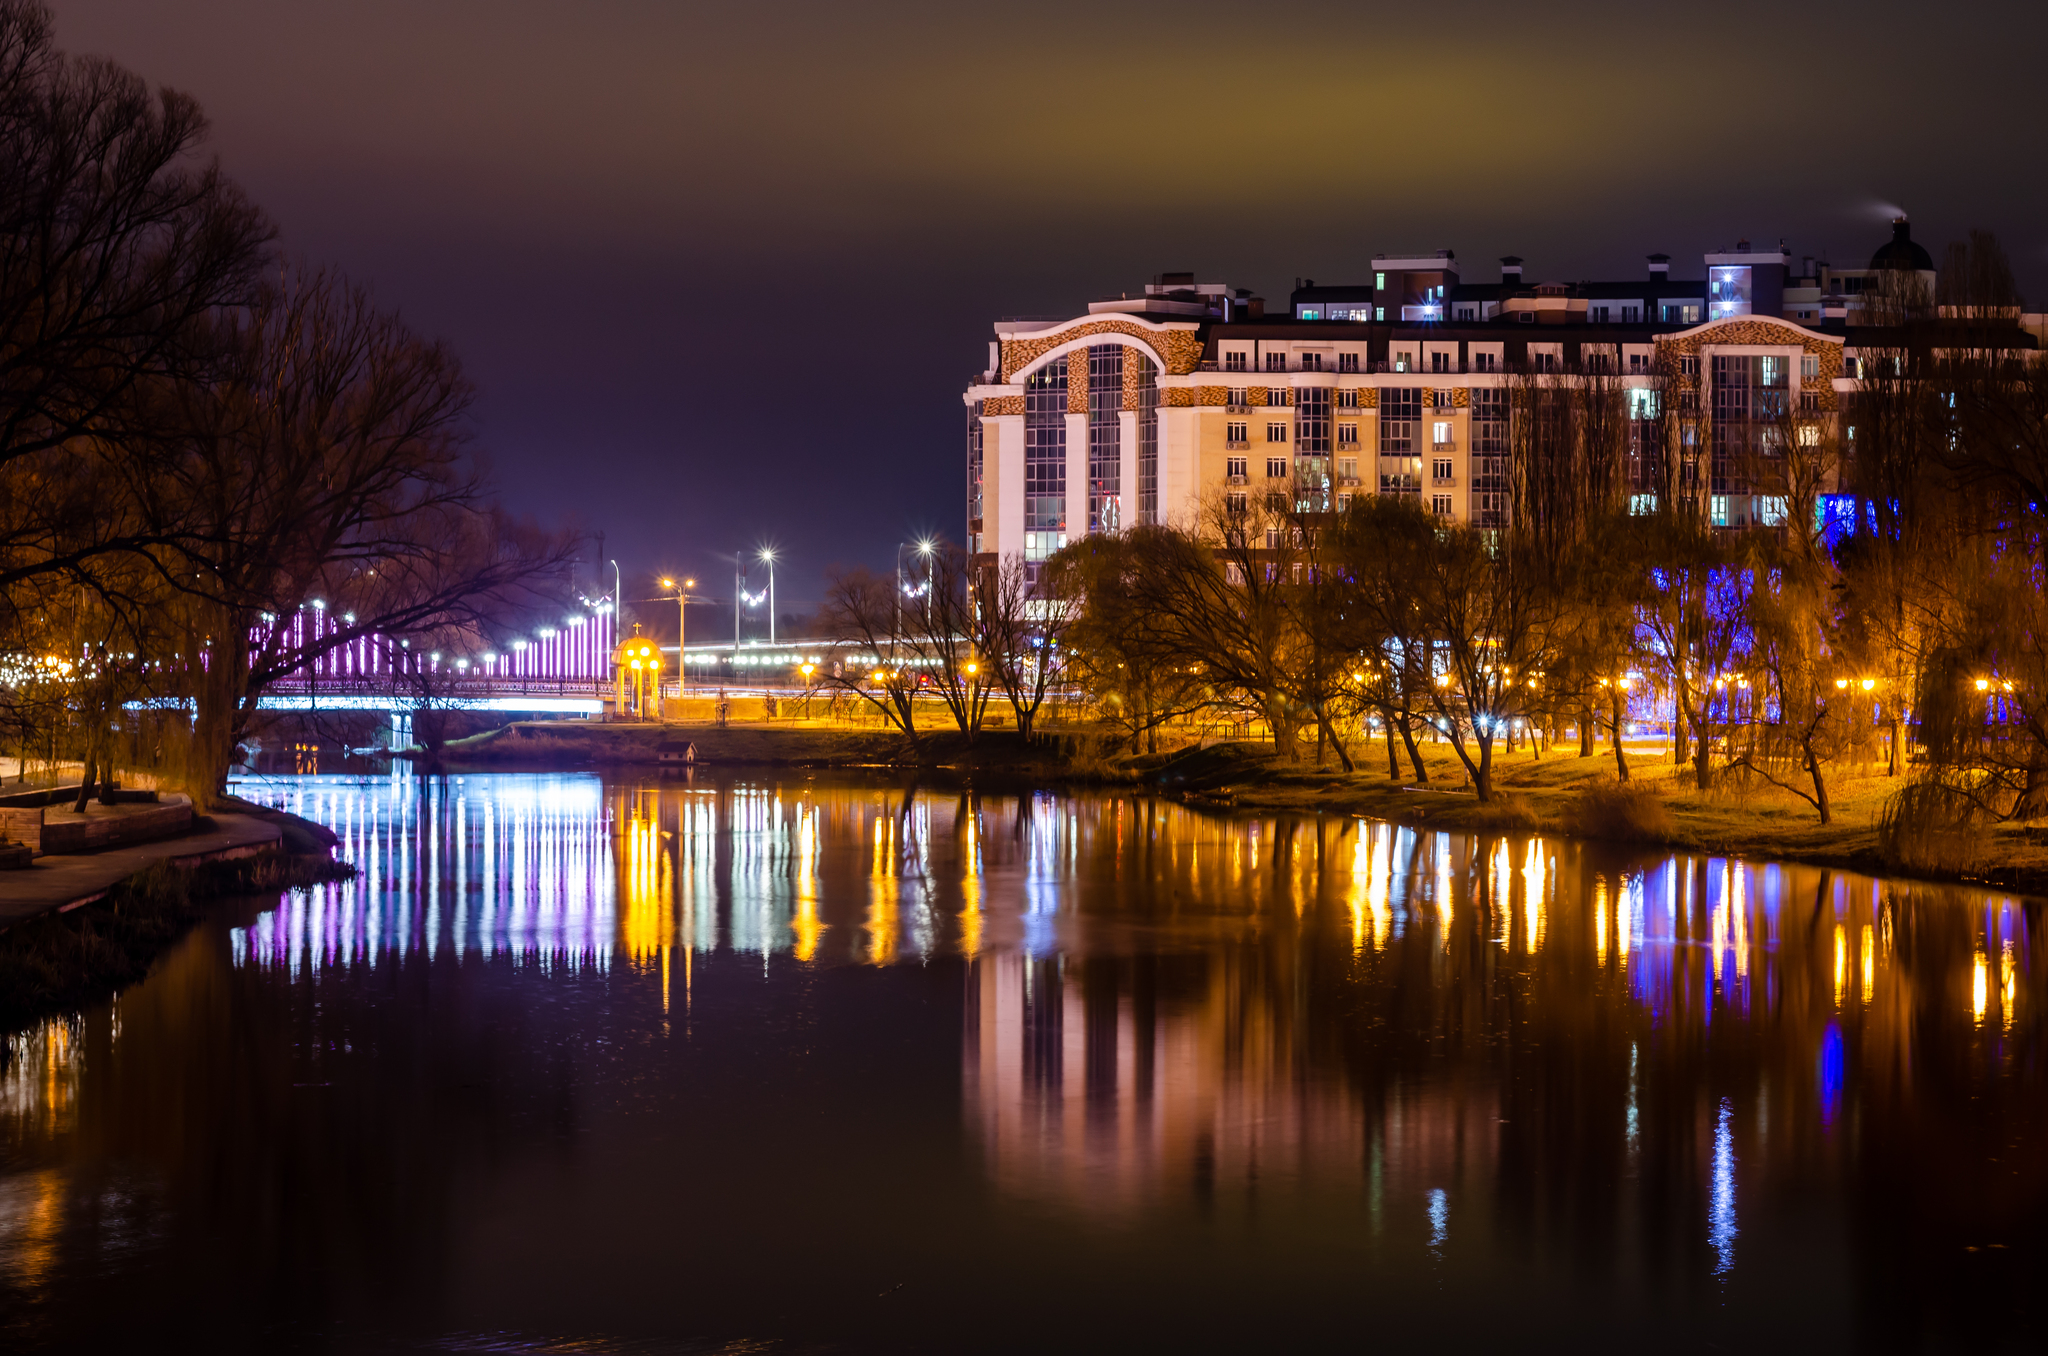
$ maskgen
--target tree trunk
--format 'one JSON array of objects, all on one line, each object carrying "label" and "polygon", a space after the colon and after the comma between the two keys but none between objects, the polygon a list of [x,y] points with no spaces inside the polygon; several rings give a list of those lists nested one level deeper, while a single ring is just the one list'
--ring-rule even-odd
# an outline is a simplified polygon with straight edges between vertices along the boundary
[{"label": "tree trunk", "polygon": [[1580,740],[1580,748],[1579,757],[1584,758],[1593,758],[1596,752],[1596,725],[1597,717],[1594,707],[1587,705],[1582,708],[1579,726]]},{"label": "tree trunk", "polygon": [[1902,760],[1902,721],[1895,713],[1888,722],[1889,738],[1888,761],[1888,777],[1896,777],[1900,775]]},{"label": "tree trunk", "polygon": [[1705,719],[1703,715],[1696,722],[1693,732],[1695,745],[1694,754],[1697,787],[1703,792],[1709,787],[1711,773],[1711,742]]},{"label": "tree trunk", "polygon": [[1479,747],[1479,755],[1472,767],[1474,787],[1478,800],[1485,804],[1493,799],[1493,789],[1491,779],[1491,765],[1492,737],[1478,732],[1475,721],[1475,741]]},{"label": "tree trunk", "polygon": [[98,751],[99,737],[93,724],[88,724],[84,751],[82,757],[81,781],[73,807],[73,813],[84,813],[95,789],[95,768]]},{"label": "tree trunk", "polygon": [[1391,713],[1383,713],[1385,738],[1389,769],[1389,780],[1400,781],[1400,769],[1396,744],[1394,722]]},{"label": "tree trunk", "polygon": [[1325,736],[1336,753],[1342,770],[1347,774],[1355,771],[1355,766],[1344,740],[1323,709],[1318,708],[1317,713],[1319,728],[1319,747],[1318,766],[1322,766],[1321,743]]},{"label": "tree trunk", "polygon": [[1618,783],[1628,783],[1630,774],[1623,742],[1623,726],[1624,714],[1620,689],[1612,689],[1612,747],[1617,766]]},{"label": "tree trunk", "polygon": [[1821,764],[1813,749],[1810,732],[1802,742],[1814,790],[1816,806],[1821,824],[1825,826],[1831,823],[1831,808]]},{"label": "tree trunk", "polygon": [[1400,721],[1400,734],[1415,774],[1415,779],[1418,784],[1427,784],[1429,779],[1426,769],[1412,734],[1409,716],[1404,712]]},{"label": "tree trunk", "polygon": [[1682,766],[1688,761],[1687,717],[1682,699],[1674,698],[1673,737],[1674,744],[1673,761],[1675,767]]}]

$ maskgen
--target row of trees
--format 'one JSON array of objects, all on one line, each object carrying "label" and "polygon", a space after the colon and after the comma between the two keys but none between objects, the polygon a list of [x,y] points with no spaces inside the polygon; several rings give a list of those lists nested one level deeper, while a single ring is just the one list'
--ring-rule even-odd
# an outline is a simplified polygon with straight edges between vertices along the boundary
[{"label": "row of trees", "polygon": [[[522,609],[560,606],[574,545],[501,515],[465,442],[471,391],[452,353],[413,332],[340,275],[282,260],[269,221],[200,151],[207,125],[196,103],[105,61],[70,58],[53,48],[49,11],[27,0],[0,0],[0,651],[8,713],[24,754],[63,743],[87,765],[80,798],[109,777],[114,724],[139,705],[195,712],[192,721],[161,722],[170,742],[150,754],[204,800],[218,788],[264,688],[326,652],[374,633],[397,638],[516,621]],[[315,598],[346,623],[308,636],[283,623]]]},{"label": "row of trees", "polygon": [[2035,818],[2048,811],[2048,579],[2048,373],[2019,324],[2019,300],[1998,242],[1981,232],[1948,252],[1934,296],[1910,273],[1881,278],[1854,333],[1861,378],[1837,410],[1825,394],[1797,402],[1782,369],[1759,368],[1739,380],[1678,362],[1625,382],[1611,360],[1512,374],[1501,397],[1495,517],[1457,525],[1424,511],[1418,495],[1360,495],[1338,513],[1312,492],[1220,494],[1193,521],[1085,537],[1036,570],[943,557],[916,608],[888,578],[843,576],[830,615],[879,666],[847,666],[836,681],[890,707],[906,729],[920,672],[971,735],[980,718],[972,693],[1027,691],[1021,725],[1050,683],[1081,697],[1136,748],[1155,748],[1159,729],[1201,711],[1259,720],[1284,754],[1356,763],[1367,727],[1384,737],[1389,774],[1428,780],[1418,735],[1447,740],[1481,798],[1495,796],[1494,762],[1504,740],[1545,745],[1574,730],[1583,757],[1606,735],[1619,778],[1630,776],[1623,737],[1631,724],[1659,726],[1702,787],[1729,776],[1778,784],[1831,818],[1829,774],[1849,760],[1881,760],[1893,776],[1918,766],[1898,804],[1915,815]]}]

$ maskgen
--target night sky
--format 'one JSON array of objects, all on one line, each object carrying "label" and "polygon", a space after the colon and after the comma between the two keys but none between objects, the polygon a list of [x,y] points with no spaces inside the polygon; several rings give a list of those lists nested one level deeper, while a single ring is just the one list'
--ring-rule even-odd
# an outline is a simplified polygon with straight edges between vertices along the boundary
[{"label": "night sky", "polygon": [[2048,296],[2048,195],[2039,94],[2048,6],[2015,5],[1293,4],[774,5],[55,0],[60,45],[113,58],[204,103],[222,163],[276,219],[288,252],[348,270],[421,329],[451,341],[479,386],[478,434],[514,510],[599,531],[628,576],[684,570],[729,597],[733,550],[777,544],[782,611],[804,610],[833,563],[888,566],[898,541],[963,530],[962,383],[984,364],[992,318],[1074,312],[1167,270],[1189,270],[1282,300],[1297,276],[1356,282],[1372,253],[1456,249],[1471,281],[1493,281],[1498,254],[1525,255],[1530,280],[1638,276],[1645,253],[1670,252],[1676,276],[1701,277],[1700,254],[1748,238],[1850,263],[1868,257],[1896,204],[1931,251],[1976,225],[2003,237],[2035,306]]}]

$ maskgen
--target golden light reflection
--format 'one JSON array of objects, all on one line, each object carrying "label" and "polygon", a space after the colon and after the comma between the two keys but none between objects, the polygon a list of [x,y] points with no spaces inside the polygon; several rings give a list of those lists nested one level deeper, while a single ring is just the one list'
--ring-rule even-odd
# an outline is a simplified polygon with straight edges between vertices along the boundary
[{"label": "golden light reflection", "polygon": [[959,949],[964,958],[973,959],[982,949],[985,923],[981,881],[978,874],[967,874],[962,880],[963,906],[959,916],[960,926]]},{"label": "golden light reflection", "polygon": [[1846,937],[1844,926],[1837,922],[1834,928],[1834,961],[1833,984],[1834,1002],[1838,1008],[1842,1004],[1846,988],[1847,966]]},{"label": "golden light reflection", "polygon": [[2001,961],[2001,983],[2000,987],[2002,1024],[2009,1031],[2014,1023],[2015,989],[2015,963],[2013,942],[2008,939],[2003,942]]},{"label": "golden light reflection", "polygon": [[1864,1003],[1870,1003],[1874,990],[1874,972],[1875,952],[1872,935],[1872,929],[1867,925],[1861,925],[1859,929],[1858,941],[1861,964],[1861,996]]},{"label": "golden light reflection", "polygon": [[1367,900],[1374,927],[1375,945],[1384,945],[1390,937],[1392,915],[1389,901],[1394,842],[1392,826],[1376,825],[1372,833],[1372,850],[1367,873],[1368,887]]},{"label": "golden light reflection", "polygon": [[1609,946],[1609,902],[1605,876],[1596,876],[1594,883],[1594,918],[1596,953],[1596,965],[1602,968],[1606,965]]},{"label": "golden light reflection", "polygon": [[817,810],[799,808],[796,822],[795,866],[796,870],[794,911],[791,924],[794,935],[794,954],[799,961],[810,962],[816,955],[820,939],[828,927],[819,918],[818,847]]},{"label": "golden light reflection", "polygon": [[1533,954],[1538,950],[1543,939],[1544,912],[1547,878],[1544,841],[1533,837],[1528,844],[1522,871],[1525,892],[1524,909],[1524,941],[1526,950]]},{"label": "golden light reflection", "polygon": [[1988,969],[1986,956],[1980,948],[1975,954],[1973,968],[1973,985],[1972,1008],[1974,1018],[1980,1023],[1984,1018],[1988,1007]]},{"label": "golden light reflection", "polygon": [[1370,913],[1371,847],[1370,831],[1361,824],[1355,832],[1351,882],[1348,903],[1352,927],[1352,945],[1354,956],[1362,954],[1372,935],[1369,920]]},{"label": "golden light reflection", "polygon": [[657,960],[671,941],[671,919],[668,905],[670,872],[666,853],[662,849],[660,831],[652,812],[643,816],[637,804],[623,831],[624,860],[620,876],[624,897],[620,918],[620,937],[623,954],[637,962]]},{"label": "golden light reflection", "polygon": [[1747,872],[1734,873],[1732,897],[1733,924],[1732,933],[1732,943],[1737,976],[1746,978],[1749,972],[1749,948],[1748,925],[1750,909],[1747,892],[1749,878]]},{"label": "golden light reflection", "polygon": [[875,820],[874,866],[866,928],[869,935],[869,959],[875,965],[887,965],[894,961],[898,945],[899,919],[898,885],[895,864],[894,841],[895,821],[885,814]]},{"label": "golden light reflection", "polygon": [[1450,946],[1454,888],[1452,843],[1449,836],[1439,834],[1438,839],[1438,869],[1436,898],[1442,944],[1448,954]]},{"label": "golden light reflection", "polygon": [[1511,946],[1511,887],[1512,867],[1509,844],[1503,839],[1497,846],[1494,856],[1492,907],[1495,912],[1494,922],[1496,927],[1493,939],[1503,946]]}]

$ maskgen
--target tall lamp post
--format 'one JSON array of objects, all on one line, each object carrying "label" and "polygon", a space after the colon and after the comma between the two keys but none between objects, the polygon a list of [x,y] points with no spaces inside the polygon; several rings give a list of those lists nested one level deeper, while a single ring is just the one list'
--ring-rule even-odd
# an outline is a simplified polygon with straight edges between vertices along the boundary
[{"label": "tall lamp post", "polygon": [[687,591],[695,586],[696,580],[686,578],[679,582],[666,577],[661,580],[661,587],[675,591],[679,612],[678,681],[678,699],[686,695],[687,684],[686,655],[686,615]]},{"label": "tall lamp post", "polygon": [[776,643],[776,632],[774,565],[777,558],[772,548],[763,548],[758,553],[758,559],[767,565],[768,571],[767,597],[769,628],[769,640],[771,647]]}]

